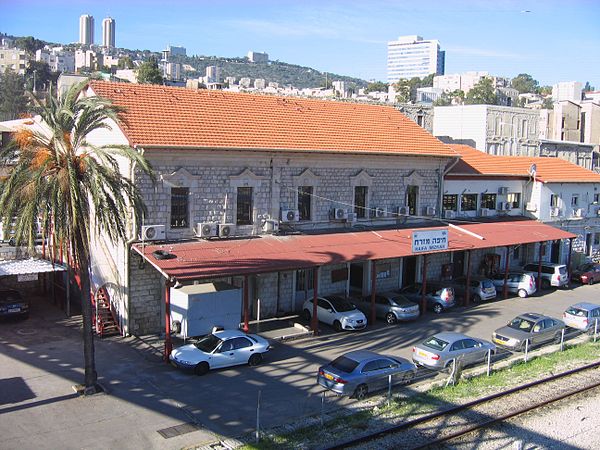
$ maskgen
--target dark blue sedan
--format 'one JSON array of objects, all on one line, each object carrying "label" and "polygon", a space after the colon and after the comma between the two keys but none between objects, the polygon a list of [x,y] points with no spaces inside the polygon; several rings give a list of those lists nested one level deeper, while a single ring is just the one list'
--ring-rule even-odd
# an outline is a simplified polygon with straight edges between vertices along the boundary
[{"label": "dark blue sedan", "polygon": [[415,365],[404,358],[380,355],[374,352],[361,350],[347,353],[337,358],[327,365],[319,368],[317,380],[318,384],[340,395],[346,395],[361,399],[371,392],[387,388],[389,383],[389,377],[392,376],[392,384],[409,383],[415,376],[417,369]]}]

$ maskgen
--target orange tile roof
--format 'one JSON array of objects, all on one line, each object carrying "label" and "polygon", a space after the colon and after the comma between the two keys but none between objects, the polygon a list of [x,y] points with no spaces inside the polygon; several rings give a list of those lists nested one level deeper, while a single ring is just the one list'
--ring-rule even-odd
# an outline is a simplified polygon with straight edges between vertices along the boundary
[{"label": "orange tile roof", "polygon": [[501,156],[491,155],[466,145],[450,144],[449,146],[461,155],[461,160],[450,170],[450,175],[473,175],[529,177],[529,170],[532,164],[536,164],[536,179],[544,183],[551,182],[600,182],[600,174],[596,173],[565,160],[554,157],[539,157]]},{"label": "orange tile roof", "polygon": [[110,99],[114,103],[125,108],[121,126],[131,145],[164,147],[250,149],[398,154],[457,157],[455,152],[393,107],[308,99],[168,87],[161,86],[93,81],[89,84],[95,94]]}]

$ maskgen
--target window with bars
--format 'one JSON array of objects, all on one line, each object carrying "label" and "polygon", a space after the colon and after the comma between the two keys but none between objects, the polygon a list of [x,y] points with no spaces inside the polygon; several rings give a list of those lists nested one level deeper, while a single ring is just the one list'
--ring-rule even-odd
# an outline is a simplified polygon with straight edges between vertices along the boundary
[{"label": "window with bars", "polygon": [[252,221],[253,199],[253,187],[237,187],[237,208],[236,225],[250,225],[254,222]]},{"label": "window with bars", "polygon": [[171,219],[170,224],[171,228],[184,228],[189,226],[189,188],[185,187],[178,187],[176,188],[171,188]]},{"label": "window with bars", "polygon": [[458,195],[456,194],[447,194],[443,196],[443,205],[442,203],[443,210],[446,210],[457,211],[458,207]]},{"label": "window with bars", "polygon": [[486,208],[496,210],[497,194],[486,193],[481,195],[481,208]]},{"label": "window with bars", "polygon": [[407,186],[406,197],[406,204],[409,208],[409,215],[417,215],[419,189],[418,186],[414,186],[410,185],[412,186]]},{"label": "window with bars", "polygon": [[354,210],[357,218],[366,218],[368,186],[356,186],[354,194]]},{"label": "window with bars", "polygon": [[461,199],[461,211],[476,211],[477,209],[477,199],[478,195],[476,194],[462,194]]},{"label": "window with bars", "polygon": [[299,186],[298,189],[298,203],[299,219],[302,221],[307,221],[311,220],[311,205],[313,193],[313,186]]}]

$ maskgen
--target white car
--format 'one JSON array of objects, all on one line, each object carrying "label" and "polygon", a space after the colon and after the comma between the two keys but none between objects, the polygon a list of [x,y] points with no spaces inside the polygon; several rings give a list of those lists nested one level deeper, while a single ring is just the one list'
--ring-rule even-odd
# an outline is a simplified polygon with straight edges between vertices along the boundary
[{"label": "white car", "polygon": [[[346,298],[339,296],[317,297],[317,316],[319,321],[331,325],[336,331],[349,330],[357,330],[364,329],[367,325],[367,318],[359,309]],[[304,302],[303,307],[303,314],[305,319],[310,321],[313,313],[313,299],[309,299]]]},{"label": "white car", "polygon": [[175,367],[186,370],[191,370],[198,375],[205,375],[209,370],[245,364],[256,366],[262,362],[264,354],[270,350],[269,342],[262,337],[237,330],[216,331],[204,337],[195,343],[179,347],[173,350],[170,355],[170,361]]}]

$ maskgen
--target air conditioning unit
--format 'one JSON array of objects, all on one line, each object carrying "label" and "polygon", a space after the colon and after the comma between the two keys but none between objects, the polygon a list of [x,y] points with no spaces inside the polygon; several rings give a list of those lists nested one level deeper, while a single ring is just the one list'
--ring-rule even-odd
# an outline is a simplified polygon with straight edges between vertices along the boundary
[{"label": "air conditioning unit", "polygon": [[357,220],[357,214],[353,212],[349,212],[347,215],[346,223],[347,222],[356,222]]},{"label": "air conditioning unit", "polygon": [[503,209],[504,211],[508,211],[512,210],[512,203],[510,202],[504,202],[503,205]]},{"label": "air conditioning unit", "polygon": [[552,207],[550,210],[550,216],[553,217],[558,217],[560,213],[560,209],[557,207]]},{"label": "air conditioning unit", "polygon": [[501,195],[507,195],[508,191],[508,187],[499,187],[498,190],[498,194]]},{"label": "air conditioning unit", "polygon": [[410,215],[410,208],[407,206],[399,206],[397,210],[397,214],[402,215]]},{"label": "air conditioning unit", "polygon": [[538,211],[537,210],[537,206],[535,203],[531,202],[527,202],[526,205],[526,210],[532,212]]},{"label": "air conditioning unit", "polygon": [[480,216],[483,217],[487,217],[491,215],[490,212],[491,212],[489,208],[481,208],[480,212]]},{"label": "air conditioning unit", "polygon": [[387,212],[386,208],[382,207],[377,207],[373,209],[372,212],[373,217],[378,218],[383,218],[387,216]]},{"label": "air conditioning unit", "polygon": [[428,216],[435,216],[436,214],[436,208],[431,206],[429,206],[425,208],[425,215]]},{"label": "air conditioning unit", "polygon": [[141,233],[141,239],[146,241],[159,240],[165,240],[165,225],[149,225],[147,226],[142,226]]},{"label": "air conditioning unit", "polygon": [[281,212],[281,221],[284,222],[292,222],[299,221],[299,211],[297,210],[288,210],[282,209]]},{"label": "air conditioning unit", "polygon": [[218,235],[217,224],[216,222],[209,222],[207,223],[197,223],[196,230],[196,236],[204,238],[213,237]]},{"label": "air conditioning unit", "polygon": [[338,220],[343,220],[348,219],[348,212],[346,209],[340,208],[334,208],[333,211],[333,219]]},{"label": "air conditioning unit", "polygon": [[279,230],[279,221],[272,219],[267,219],[264,224],[263,226],[263,230],[268,233],[277,233]]},{"label": "air conditioning unit", "polygon": [[583,209],[579,208],[577,209],[573,209],[573,217],[583,217]]},{"label": "air conditioning unit", "polygon": [[456,212],[452,210],[445,210],[444,213],[444,218],[449,219],[454,219],[456,216]]},{"label": "air conditioning unit", "polygon": [[230,223],[226,223],[224,224],[218,224],[218,233],[219,237],[224,238],[230,237],[235,235],[235,224]]}]

